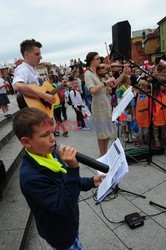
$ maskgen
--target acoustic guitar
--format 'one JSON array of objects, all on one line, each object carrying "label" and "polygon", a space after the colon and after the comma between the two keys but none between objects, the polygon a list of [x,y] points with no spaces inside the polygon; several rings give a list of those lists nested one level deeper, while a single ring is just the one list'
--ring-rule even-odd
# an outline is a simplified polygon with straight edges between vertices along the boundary
[{"label": "acoustic guitar", "polygon": [[59,87],[55,88],[48,82],[44,82],[42,86],[40,86],[33,84],[28,84],[28,88],[29,87],[38,92],[46,93],[54,95],[55,103],[51,104],[47,102],[42,99],[37,99],[33,98],[23,95],[20,93],[18,93],[17,98],[18,105],[20,109],[21,109],[27,106],[30,107],[34,107],[43,111],[48,114],[51,119],[53,116],[53,107],[56,105],[60,104],[60,99],[58,93],[55,93],[60,89],[64,86],[62,86],[60,85]]}]

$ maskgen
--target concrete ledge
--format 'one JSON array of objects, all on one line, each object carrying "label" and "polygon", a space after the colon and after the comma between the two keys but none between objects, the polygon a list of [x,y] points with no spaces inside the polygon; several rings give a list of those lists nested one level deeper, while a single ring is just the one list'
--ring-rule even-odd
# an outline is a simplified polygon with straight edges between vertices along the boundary
[{"label": "concrete ledge", "polygon": [[[14,134],[13,130],[9,130],[8,132],[7,127],[4,133],[4,137],[0,140],[0,150],[11,140],[9,139],[13,139],[11,138],[15,135]],[[8,127],[9,127],[9,126],[7,123]]]},{"label": "concrete ledge", "polygon": [[17,109],[16,107],[11,117],[9,118],[5,118],[5,117],[1,115],[0,120],[0,128],[2,128],[4,126],[13,119],[15,115],[18,111],[18,107]]},{"label": "concrete ledge", "polygon": [[[23,152],[23,148],[16,137],[15,135],[4,148],[0,151],[1,159],[3,162],[5,166],[6,173],[6,177],[3,182],[1,187],[1,191],[3,192],[9,182],[19,165],[22,159]],[[9,153],[10,151],[10,155]]]},{"label": "concrete ledge", "polygon": [[15,173],[11,179],[10,182],[4,191],[4,194],[2,199],[0,202],[0,249],[24,249],[27,234],[31,224],[32,218],[32,214],[31,216],[30,210],[21,192],[19,184],[19,169],[17,169]]},{"label": "concrete ledge", "polygon": [[29,214],[25,228],[24,233],[22,237],[22,239],[20,243],[20,247],[19,250],[24,250],[25,248],[27,237],[29,233],[29,229],[30,230],[33,219],[33,216],[31,211],[30,210]]}]

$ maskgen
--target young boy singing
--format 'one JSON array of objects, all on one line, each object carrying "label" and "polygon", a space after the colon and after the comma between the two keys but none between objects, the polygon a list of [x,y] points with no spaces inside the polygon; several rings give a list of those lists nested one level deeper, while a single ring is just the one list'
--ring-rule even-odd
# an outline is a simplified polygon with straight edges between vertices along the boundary
[{"label": "young boy singing", "polygon": [[22,192],[34,216],[39,234],[42,237],[52,246],[52,249],[83,249],[78,237],[79,225],[79,216],[78,199],[81,191],[87,191],[94,187],[98,187],[101,182],[101,180],[105,175],[99,175],[89,178],[80,178],[78,163],[75,156],[77,152],[73,147],[67,146],[61,146],[57,155],[55,150],[56,142],[53,132],[48,125],[49,116],[44,112],[34,108],[24,108],[17,113],[13,122],[13,130],[25,149],[25,154],[21,165],[20,174],[20,184]]}]

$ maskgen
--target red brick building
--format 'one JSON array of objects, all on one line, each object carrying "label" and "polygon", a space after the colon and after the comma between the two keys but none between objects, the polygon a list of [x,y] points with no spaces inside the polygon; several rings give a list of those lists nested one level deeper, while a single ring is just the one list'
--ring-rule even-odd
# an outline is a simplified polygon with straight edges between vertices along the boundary
[{"label": "red brick building", "polygon": [[146,54],[145,53],[143,48],[142,47],[142,43],[141,41],[137,41],[139,42],[131,43],[131,59],[138,65],[143,65],[145,60],[151,61],[150,60],[150,56]]},{"label": "red brick building", "polygon": [[155,59],[157,54],[160,53],[160,32],[158,27],[152,34],[148,34],[145,40],[144,41],[144,50],[146,54],[150,56],[151,61],[155,61],[153,60]]},{"label": "red brick building", "polygon": [[150,29],[146,29],[144,30],[140,30],[132,32],[131,47],[131,59],[138,65],[143,65],[144,63],[144,61],[148,60],[151,64],[151,59],[149,55],[145,53],[144,48],[144,43],[143,43],[145,39],[148,35],[149,34],[153,33],[154,30]]}]

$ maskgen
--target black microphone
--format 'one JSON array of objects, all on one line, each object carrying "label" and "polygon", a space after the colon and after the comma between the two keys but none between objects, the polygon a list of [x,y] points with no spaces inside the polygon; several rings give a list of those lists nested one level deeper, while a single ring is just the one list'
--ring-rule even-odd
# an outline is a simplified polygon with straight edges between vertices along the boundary
[{"label": "black microphone", "polygon": [[[109,171],[109,166],[103,163],[91,158],[90,157],[78,152],[77,151],[76,156],[77,161],[90,167],[99,171],[106,173]],[[63,146],[63,144],[61,145],[56,145],[56,152],[59,153],[59,150],[61,146]]]}]

